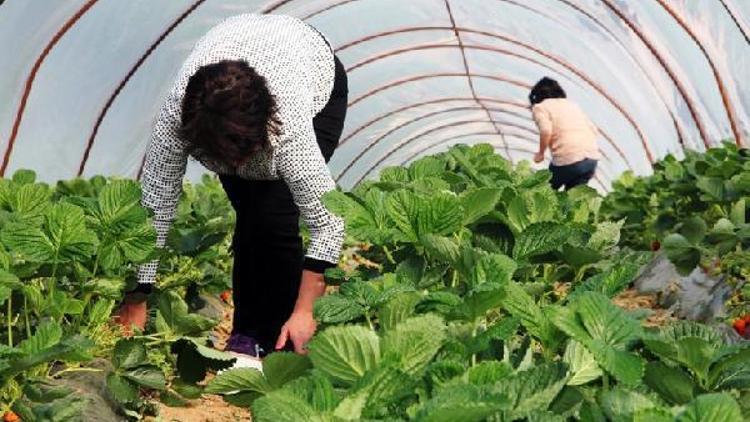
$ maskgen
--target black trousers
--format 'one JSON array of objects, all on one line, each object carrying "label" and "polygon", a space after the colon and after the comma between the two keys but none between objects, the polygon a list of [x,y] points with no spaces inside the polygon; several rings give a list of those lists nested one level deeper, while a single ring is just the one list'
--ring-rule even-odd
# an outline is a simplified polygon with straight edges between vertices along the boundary
[{"label": "black trousers", "polygon": [[566,191],[576,186],[587,184],[594,175],[597,167],[597,160],[589,159],[586,159],[569,165],[561,166],[550,165],[549,169],[552,173],[551,185],[554,190],[558,190],[563,185]]},{"label": "black trousers", "polygon": [[[234,176],[219,176],[224,188],[236,212],[237,220],[233,241],[234,264],[233,269],[233,287],[234,315],[233,332],[253,337],[265,352],[272,351],[281,329],[293,310],[299,289],[304,258],[303,246],[299,231],[299,211],[284,180],[263,181],[247,180]],[[348,84],[345,68],[336,57],[336,74],[334,86],[329,102],[315,117],[313,122],[318,144],[326,163],[330,160],[342,134],[348,104]]]}]

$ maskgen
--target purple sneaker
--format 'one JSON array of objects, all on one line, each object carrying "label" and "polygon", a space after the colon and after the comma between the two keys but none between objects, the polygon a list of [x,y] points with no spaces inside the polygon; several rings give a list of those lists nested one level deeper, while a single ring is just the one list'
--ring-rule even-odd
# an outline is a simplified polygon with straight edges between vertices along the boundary
[{"label": "purple sneaker", "polygon": [[[238,368],[251,368],[256,369],[262,372],[262,360],[259,358],[264,354],[263,350],[259,345],[257,341],[251,337],[240,334],[232,334],[229,339],[225,348],[225,352],[233,356],[236,360],[231,369]],[[219,370],[219,373],[224,372]]]},{"label": "purple sneaker", "polygon": [[258,358],[262,357],[264,351],[256,340],[252,337],[236,333],[231,335],[225,348],[225,351],[238,353]]}]

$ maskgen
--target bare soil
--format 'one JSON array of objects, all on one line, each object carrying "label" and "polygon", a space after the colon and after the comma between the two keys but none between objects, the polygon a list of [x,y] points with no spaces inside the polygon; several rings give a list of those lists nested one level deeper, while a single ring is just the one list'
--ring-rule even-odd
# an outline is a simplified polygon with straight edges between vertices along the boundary
[{"label": "bare soil", "polygon": [[645,309],[650,311],[650,313],[643,322],[643,325],[647,327],[659,327],[664,326],[677,319],[671,311],[661,308],[658,304],[657,296],[654,294],[647,294],[641,293],[634,289],[627,289],[613,299],[613,303],[623,309],[628,310],[632,310]]},{"label": "bare soil", "polygon": [[[251,421],[250,409],[235,407],[225,402],[220,396],[212,395],[204,395],[200,399],[189,401],[188,407],[170,407],[162,403],[159,404],[159,417],[151,419],[151,422],[222,422]],[[224,317],[221,322],[216,328],[213,337],[216,348],[223,350],[231,332],[232,322],[232,308],[229,304],[224,311]]]}]

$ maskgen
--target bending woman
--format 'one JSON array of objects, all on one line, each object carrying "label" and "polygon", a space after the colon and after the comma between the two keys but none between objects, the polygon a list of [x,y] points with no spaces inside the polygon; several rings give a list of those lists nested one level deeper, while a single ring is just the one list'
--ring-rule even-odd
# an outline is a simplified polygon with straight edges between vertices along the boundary
[{"label": "bending woman", "polygon": [[[325,38],[313,28],[293,17],[248,14],[230,18],[212,29],[198,42],[184,64],[155,124],[142,178],[143,204],[153,210],[159,246],[164,245],[181,191],[187,160],[191,156],[218,174],[237,216],[233,242],[234,261],[233,276],[234,323],[227,350],[239,354],[237,366],[245,356],[260,357],[274,349],[292,348],[302,354],[316,327],[312,312],[314,302],[325,290],[323,271],[337,264],[344,235],[343,221],[328,211],[321,201],[322,195],[336,187],[327,165],[339,141],[346,113],[348,89],[345,70]],[[121,324],[142,326],[146,319],[145,297],[155,279],[157,262],[140,267],[138,288],[128,296],[119,313]],[[305,255],[299,231],[300,212],[312,235]]]},{"label": "bending woman", "polygon": [[598,130],[578,105],[566,98],[566,93],[555,80],[545,77],[534,86],[529,96],[534,119],[540,131],[540,146],[533,160],[537,163],[544,161],[546,149],[550,148],[552,159],[549,168],[553,175],[551,181],[552,188],[557,190],[562,186],[567,190],[579,185],[586,185],[594,175],[600,155],[597,145]]}]

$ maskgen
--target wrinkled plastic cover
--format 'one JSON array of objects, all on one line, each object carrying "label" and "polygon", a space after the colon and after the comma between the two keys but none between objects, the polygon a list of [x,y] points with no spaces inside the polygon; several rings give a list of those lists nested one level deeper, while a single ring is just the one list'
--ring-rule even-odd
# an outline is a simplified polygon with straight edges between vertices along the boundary
[{"label": "wrinkled plastic cover", "polygon": [[[330,165],[334,176],[346,188],[388,166],[402,164],[457,143],[492,143],[502,155],[516,162],[530,159],[537,146],[537,131],[528,108],[528,88],[544,75],[556,78],[601,129],[603,158],[594,186],[604,190],[621,171],[650,172],[651,162],[669,153],[680,155],[684,147],[700,150],[729,138],[748,142],[750,129],[750,0],[353,0],[201,1],[95,0],[37,1],[9,0],[0,6],[0,44],[4,48],[0,68],[0,139],[6,175],[19,168],[33,168],[46,180],[103,174],[138,176],[155,114],[181,63],[196,40],[212,26],[231,15],[250,12],[288,14],[302,18],[326,34],[349,71],[350,107],[342,142]],[[194,178],[206,170],[191,162],[188,174]]]}]

